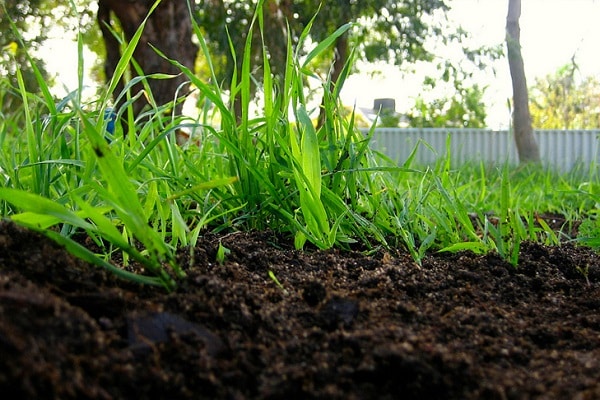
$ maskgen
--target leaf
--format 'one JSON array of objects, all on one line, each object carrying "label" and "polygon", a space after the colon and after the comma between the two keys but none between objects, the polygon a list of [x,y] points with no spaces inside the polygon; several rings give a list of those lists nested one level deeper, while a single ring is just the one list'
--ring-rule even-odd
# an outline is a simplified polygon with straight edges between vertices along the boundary
[{"label": "leaf", "polygon": [[304,106],[302,105],[297,111],[299,121],[303,129],[301,140],[301,161],[302,169],[307,178],[316,198],[320,198],[321,188],[321,164],[319,146],[316,131]]},{"label": "leaf", "polygon": [[316,57],[335,43],[340,36],[341,36],[352,27],[353,23],[346,23],[340,27],[332,34],[318,44],[314,49],[310,51],[301,67],[304,68]]},{"label": "leaf", "polygon": [[[6,188],[0,188],[0,199],[4,200],[12,204],[18,208],[29,213],[23,214],[15,220],[33,227],[42,228],[54,218],[74,226],[84,229],[93,229],[93,226],[77,215],[62,205],[56,202],[35,194],[16,189]],[[41,221],[37,220],[38,216],[41,216]]]}]

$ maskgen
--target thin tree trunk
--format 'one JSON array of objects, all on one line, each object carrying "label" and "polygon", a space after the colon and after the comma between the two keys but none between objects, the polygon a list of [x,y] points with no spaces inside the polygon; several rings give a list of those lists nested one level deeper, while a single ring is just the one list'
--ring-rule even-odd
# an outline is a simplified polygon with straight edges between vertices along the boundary
[{"label": "thin tree trunk", "polygon": [[528,91],[520,42],[520,31],[519,20],[521,13],[521,0],[509,0],[509,6],[506,27],[506,37],[508,58],[513,88],[513,125],[515,140],[520,163],[540,162],[540,158],[539,149],[533,132],[529,107]]},{"label": "thin tree trunk", "polygon": [[[178,61],[185,66],[192,69],[194,65],[197,49],[192,40],[192,28],[187,1],[177,0],[163,0],[148,20],[137,47],[134,52],[133,57],[145,75],[156,73],[179,75],[172,79],[152,79],[148,81],[154,99],[159,106],[174,100],[178,89],[181,93],[180,87],[187,79],[178,69],[160,56],[151,48],[150,44],[154,46],[167,56]],[[119,21],[127,41],[131,39],[154,3],[154,0],[99,0],[99,5],[97,17],[102,32],[107,54],[105,65],[106,79],[111,79],[121,56],[119,43],[114,37],[111,31],[114,27],[112,17],[116,17]],[[138,115],[147,104],[144,95],[133,104],[134,113]],[[124,83],[120,82],[114,95],[116,96],[124,89]],[[143,88],[141,84],[133,86],[134,94]],[[132,76],[137,76],[135,70],[131,68]],[[181,112],[181,106],[177,106],[177,111]]]}]

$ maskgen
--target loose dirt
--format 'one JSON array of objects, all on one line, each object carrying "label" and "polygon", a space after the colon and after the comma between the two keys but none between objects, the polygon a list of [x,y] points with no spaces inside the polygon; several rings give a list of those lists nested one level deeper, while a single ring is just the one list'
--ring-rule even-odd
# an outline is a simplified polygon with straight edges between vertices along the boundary
[{"label": "loose dirt", "polygon": [[[5,399],[368,399],[600,399],[600,259],[594,251],[568,244],[557,248],[525,243],[517,269],[493,255],[455,254],[430,254],[418,266],[403,250],[377,252],[294,250],[290,243],[267,232],[205,236],[191,254],[188,248],[180,250],[180,260],[189,278],[173,293],[125,282],[80,261],[41,236],[4,222],[0,223],[0,392]],[[222,264],[215,261],[219,242],[231,251]],[[268,275],[271,270],[282,288]]]}]

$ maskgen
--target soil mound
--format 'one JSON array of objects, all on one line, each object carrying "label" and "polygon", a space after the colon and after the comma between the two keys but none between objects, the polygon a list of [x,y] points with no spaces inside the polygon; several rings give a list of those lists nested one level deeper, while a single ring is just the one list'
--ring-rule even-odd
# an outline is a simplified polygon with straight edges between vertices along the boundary
[{"label": "soil mound", "polygon": [[[0,225],[0,390],[6,398],[39,399],[290,399],[298,398],[359,399],[413,398],[424,399],[599,399],[600,391],[600,261],[595,251],[570,245],[553,248],[529,243],[523,246],[517,270],[494,255],[479,256],[468,253],[428,255],[418,267],[404,251],[392,252],[295,251],[288,243],[267,232],[205,236],[191,254],[189,249],[181,249],[180,260],[189,277],[174,293],[121,281],[101,270],[81,262],[39,235],[2,221]],[[215,262],[219,243],[231,250],[223,264]],[[282,288],[268,275],[271,270]]]}]

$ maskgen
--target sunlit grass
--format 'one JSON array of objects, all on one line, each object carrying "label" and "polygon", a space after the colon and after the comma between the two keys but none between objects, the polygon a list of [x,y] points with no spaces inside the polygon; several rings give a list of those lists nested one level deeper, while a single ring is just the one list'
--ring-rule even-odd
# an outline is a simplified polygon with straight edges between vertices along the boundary
[{"label": "sunlit grass", "polygon": [[[80,88],[64,99],[54,100],[40,73],[41,97],[27,92],[22,84],[17,89],[25,105],[11,115],[0,115],[0,208],[2,215],[52,238],[80,257],[130,280],[172,288],[186,276],[176,262],[176,249],[193,246],[204,232],[269,229],[294,239],[297,248],[357,247],[368,250],[397,247],[407,249],[418,264],[428,252],[470,250],[478,253],[495,252],[516,266],[522,241],[535,241],[555,246],[568,238],[554,232],[537,214],[541,212],[559,213],[571,221],[587,219],[587,243],[597,244],[598,178],[593,168],[560,174],[538,167],[487,166],[476,162],[452,169],[449,153],[431,168],[414,164],[414,153],[400,166],[369,148],[370,134],[363,135],[345,115],[338,96],[351,65],[349,61],[333,91],[327,77],[321,82],[327,119],[322,127],[315,128],[314,113],[306,98],[308,78],[316,79],[310,64],[349,26],[343,26],[324,42],[316,44],[303,58],[289,42],[285,74],[281,82],[272,78],[268,55],[264,55],[260,92],[262,96],[258,117],[251,113],[250,51],[243,53],[241,70],[235,72],[229,94],[216,84],[207,83],[172,59],[199,91],[200,116],[194,119],[169,113],[173,105],[153,105],[134,122],[127,104],[115,112],[129,120],[127,133],[118,122],[114,134],[107,133],[104,112],[117,82],[113,80],[99,99],[89,103],[81,102]],[[102,249],[96,255],[74,239],[83,231]],[[181,128],[194,132],[194,139],[184,146],[176,145],[175,132]],[[198,27],[193,27],[212,74],[210,54]],[[139,35],[127,47],[117,75],[122,75]],[[127,271],[110,263],[115,250],[121,252],[124,264],[133,268]],[[241,115],[236,116],[233,104],[236,97],[241,101]],[[262,28],[261,12],[252,24]],[[167,79],[162,74],[139,79]],[[310,24],[297,46],[303,46]],[[247,48],[253,40],[249,34]]]}]

